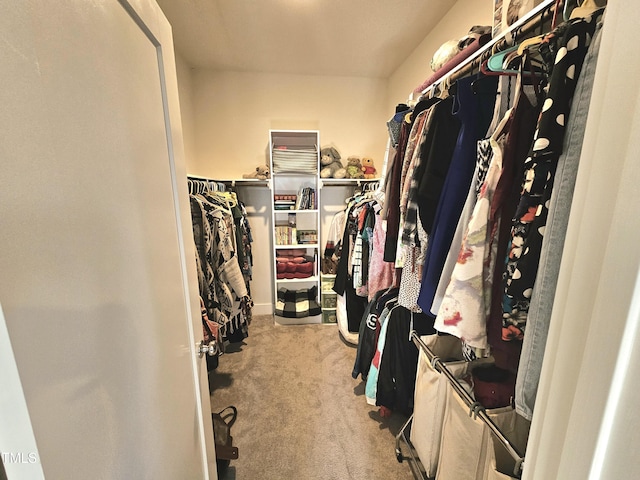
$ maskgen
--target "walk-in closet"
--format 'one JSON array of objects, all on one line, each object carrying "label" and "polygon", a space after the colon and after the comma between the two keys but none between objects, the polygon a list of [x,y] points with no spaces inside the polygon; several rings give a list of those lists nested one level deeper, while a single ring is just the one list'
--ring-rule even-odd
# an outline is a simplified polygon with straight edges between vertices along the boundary
[{"label": "walk-in closet", "polygon": [[0,304],[0,479],[212,479],[600,480],[640,478],[640,457],[636,454],[640,417],[633,405],[638,387],[640,225],[633,208],[640,203],[640,105],[637,92],[640,66],[636,37],[640,3],[630,0],[435,0],[327,2],[323,0],[119,0],[55,2],[0,0],[1,165]]}]

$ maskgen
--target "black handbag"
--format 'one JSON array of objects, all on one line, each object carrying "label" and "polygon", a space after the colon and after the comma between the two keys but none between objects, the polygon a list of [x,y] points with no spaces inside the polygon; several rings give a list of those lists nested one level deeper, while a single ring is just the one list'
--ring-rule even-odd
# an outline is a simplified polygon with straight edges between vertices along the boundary
[{"label": "black handbag", "polygon": [[234,460],[238,458],[238,448],[233,446],[233,439],[231,435],[231,428],[237,417],[237,410],[235,406],[229,406],[217,413],[212,413],[212,419],[214,434],[217,467],[218,472],[222,472],[229,466],[230,460]]}]

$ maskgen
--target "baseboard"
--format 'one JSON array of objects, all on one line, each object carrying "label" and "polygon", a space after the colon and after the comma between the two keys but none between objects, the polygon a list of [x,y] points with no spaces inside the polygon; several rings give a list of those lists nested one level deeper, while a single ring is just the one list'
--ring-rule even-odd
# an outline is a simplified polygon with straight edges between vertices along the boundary
[{"label": "baseboard", "polygon": [[272,303],[254,303],[254,305],[252,309],[252,314],[255,315],[272,315],[274,311],[274,308]]}]

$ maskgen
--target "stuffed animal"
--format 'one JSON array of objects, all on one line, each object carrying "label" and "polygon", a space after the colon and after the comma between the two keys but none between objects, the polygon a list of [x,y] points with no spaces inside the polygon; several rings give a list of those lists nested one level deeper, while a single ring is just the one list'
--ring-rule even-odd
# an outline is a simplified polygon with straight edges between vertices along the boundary
[{"label": "stuffed animal", "polygon": [[375,178],[376,172],[377,172],[372,158],[368,157],[362,157],[362,165],[361,169],[364,175],[364,179],[371,179]]},{"label": "stuffed animal", "polygon": [[350,156],[347,161],[347,165],[346,169],[347,173],[347,178],[359,179],[364,178],[361,162],[359,157],[354,156]]},{"label": "stuffed animal", "polygon": [[320,161],[321,165],[320,176],[322,178],[332,178],[341,179],[346,177],[346,169],[342,166],[341,157],[338,151],[334,147],[330,146],[331,147],[325,147],[321,149],[321,157]]},{"label": "stuffed animal", "polygon": [[264,180],[270,178],[270,171],[268,165],[261,165],[256,167],[255,171],[249,174],[243,174],[243,178],[248,179],[255,179]]}]

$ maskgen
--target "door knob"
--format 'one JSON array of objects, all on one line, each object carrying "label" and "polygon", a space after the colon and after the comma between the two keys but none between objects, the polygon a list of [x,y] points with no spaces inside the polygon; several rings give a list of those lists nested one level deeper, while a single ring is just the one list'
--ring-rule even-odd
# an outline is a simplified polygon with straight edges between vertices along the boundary
[{"label": "door knob", "polygon": [[216,356],[218,353],[218,349],[216,341],[209,342],[207,345],[204,341],[201,341],[198,346],[198,354],[201,359],[206,353],[210,356]]}]

